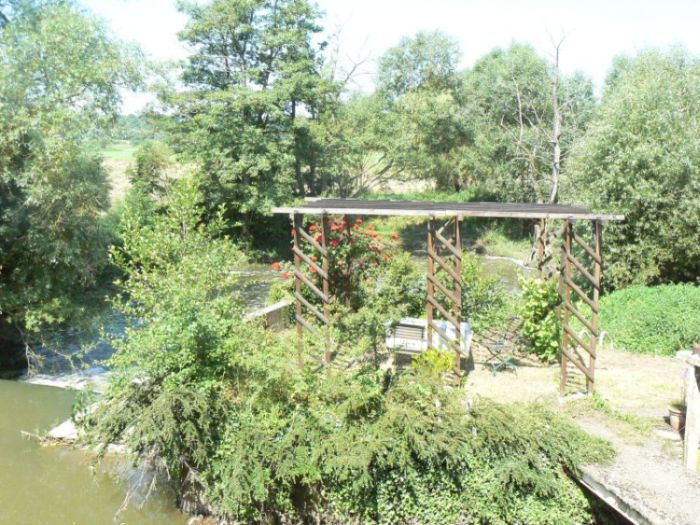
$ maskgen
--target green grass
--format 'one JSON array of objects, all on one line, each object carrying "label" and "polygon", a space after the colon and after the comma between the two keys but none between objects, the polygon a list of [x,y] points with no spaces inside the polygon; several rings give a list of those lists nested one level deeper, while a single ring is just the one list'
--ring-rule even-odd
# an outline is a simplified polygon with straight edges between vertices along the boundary
[{"label": "green grass", "polygon": [[137,146],[130,142],[126,141],[118,141],[108,145],[104,148],[100,150],[100,154],[107,160],[131,161],[133,154],[137,148]]}]

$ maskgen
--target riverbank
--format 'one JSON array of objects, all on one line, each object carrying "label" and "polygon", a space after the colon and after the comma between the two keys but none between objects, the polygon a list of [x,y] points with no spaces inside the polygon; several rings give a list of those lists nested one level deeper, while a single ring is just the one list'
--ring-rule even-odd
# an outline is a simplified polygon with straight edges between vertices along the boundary
[{"label": "riverbank", "polygon": [[[46,447],[36,440],[23,437],[22,432],[41,434],[70,416],[74,395],[73,391],[15,381],[0,380],[0,523],[94,525],[112,523],[116,515],[118,523],[128,525],[185,525],[188,517],[176,510],[174,495],[157,491],[146,502],[144,490],[138,490],[141,474],[123,462],[107,461],[97,465],[93,464],[94,457],[81,450],[69,447]],[[129,492],[132,500],[126,510],[121,507]]]}]

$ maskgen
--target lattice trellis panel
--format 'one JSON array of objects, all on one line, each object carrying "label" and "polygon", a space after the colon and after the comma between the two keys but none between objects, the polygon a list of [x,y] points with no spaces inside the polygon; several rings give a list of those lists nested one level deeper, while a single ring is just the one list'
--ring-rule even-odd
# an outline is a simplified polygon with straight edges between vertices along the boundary
[{"label": "lattice trellis panel", "polygon": [[[329,232],[329,219],[327,215],[322,216],[319,239],[304,230],[303,223],[303,215],[294,213],[294,241],[293,248],[294,260],[295,294],[296,308],[295,315],[299,344],[302,344],[305,329],[314,333],[318,331],[317,323],[320,323],[326,342],[326,351],[324,355],[324,361],[329,362],[332,355],[330,347],[330,333],[329,329],[330,317],[329,307],[330,303],[329,269],[330,265],[328,248]],[[302,270],[302,264],[306,264],[310,270],[321,278],[321,289],[307,277]],[[304,297],[303,292],[304,286],[321,301],[322,306],[320,309]],[[304,247],[308,247],[320,255],[321,259],[321,266],[304,252]],[[316,319],[315,323],[310,319]]]},{"label": "lattice trellis panel", "polygon": [[[436,334],[445,341],[455,353],[455,373],[461,374],[461,317],[462,303],[461,298],[462,284],[461,277],[462,265],[461,242],[461,217],[454,217],[439,228],[435,218],[431,218],[428,224],[427,318],[427,343],[429,348],[433,347]],[[438,316],[454,327],[455,338],[451,338],[447,332],[437,324]],[[447,276],[448,283],[441,282],[441,276]],[[452,228],[452,235],[446,232]]]},{"label": "lattice trellis panel", "polygon": [[[600,334],[599,321],[599,312],[600,284],[602,269],[601,245],[602,241],[602,221],[592,221],[592,246],[575,230],[573,221],[568,221],[564,228],[562,239],[559,290],[561,298],[561,320],[562,324],[560,392],[563,396],[567,389],[576,385],[576,374],[583,374],[587,392],[592,393],[594,389],[597,346]],[[573,319],[578,326],[578,331],[572,324]]]}]

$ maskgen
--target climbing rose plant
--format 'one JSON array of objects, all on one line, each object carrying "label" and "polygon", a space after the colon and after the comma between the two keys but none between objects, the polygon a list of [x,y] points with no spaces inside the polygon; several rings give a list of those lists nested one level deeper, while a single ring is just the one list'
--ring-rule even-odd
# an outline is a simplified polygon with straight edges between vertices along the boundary
[{"label": "climbing rose plant", "polygon": [[[379,272],[384,265],[395,256],[395,243],[400,239],[399,233],[390,233],[390,240],[384,239],[375,229],[374,225],[366,225],[363,219],[358,218],[353,221],[348,221],[342,218],[335,218],[329,223],[327,245],[329,256],[329,282],[332,293],[336,300],[355,310],[362,306],[363,301],[361,284],[370,276]],[[273,262],[272,269],[280,273],[281,279],[290,281],[288,286],[292,286],[294,266],[292,262]],[[322,263],[321,253],[305,240],[301,238],[300,243],[305,254],[320,267]],[[313,266],[302,262],[301,271],[320,289],[322,285],[322,279]],[[311,222],[306,229],[320,245],[323,240],[322,223]],[[290,232],[294,237],[294,228]]]}]

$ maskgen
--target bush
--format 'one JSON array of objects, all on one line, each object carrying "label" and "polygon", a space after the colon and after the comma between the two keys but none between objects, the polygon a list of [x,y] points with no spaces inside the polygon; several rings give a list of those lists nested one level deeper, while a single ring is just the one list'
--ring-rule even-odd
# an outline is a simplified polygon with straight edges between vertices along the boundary
[{"label": "bush", "polygon": [[552,279],[545,281],[538,279],[522,279],[521,284],[523,291],[521,313],[523,320],[522,334],[527,338],[531,350],[542,360],[546,362],[554,362],[559,357],[559,343],[561,331],[561,325],[557,311],[560,301],[557,291],[557,282]]},{"label": "bush", "polygon": [[687,348],[700,341],[700,287],[692,284],[673,284],[653,287],[633,286],[616,291],[601,298],[601,325],[612,339],[615,346],[620,347],[632,352],[660,355],[672,355],[679,350]]},{"label": "bush", "polygon": [[145,142],[138,148],[134,154],[134,165],[129,168],[128,172],[128,176],[131,183],[137,185],[142,185],[149,193],[157,191],[163,191],[163,185],[166,170],[171,166],[171,151],[167,145],[158,141],[150,140]]},{"label": "bush", "polygon": [[473,330],[477,331],[503,325],[507,319],[513,312],[511,306],[513,302],[498,278],[490,277],[484,275],[482,264],[478,257],[468,252],[462,252],[462,316],[470,322]]}]

